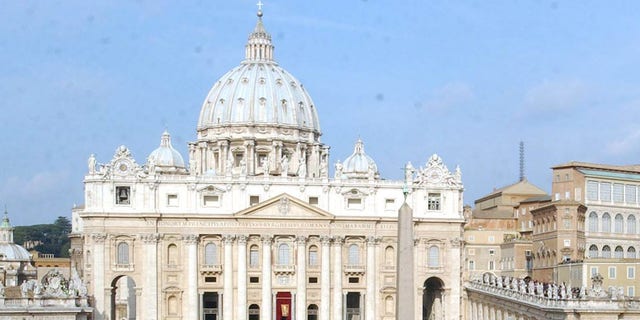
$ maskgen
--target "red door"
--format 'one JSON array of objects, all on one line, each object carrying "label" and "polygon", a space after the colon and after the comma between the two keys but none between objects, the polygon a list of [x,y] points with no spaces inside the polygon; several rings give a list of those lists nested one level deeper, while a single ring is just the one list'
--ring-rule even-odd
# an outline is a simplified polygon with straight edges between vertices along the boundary
[{"label": "red door", "polygon": [[278,292],[276,295],[276,320],[292,320],[291,297],[291,292]]}]

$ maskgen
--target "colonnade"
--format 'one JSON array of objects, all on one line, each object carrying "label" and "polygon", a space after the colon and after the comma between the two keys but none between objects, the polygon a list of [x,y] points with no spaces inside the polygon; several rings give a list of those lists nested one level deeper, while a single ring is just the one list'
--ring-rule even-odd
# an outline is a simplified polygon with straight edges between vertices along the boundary
[{"label": "colonnade", "polygon": [[[248,320],[247,255],[247,245],[248,237],[244,235],[223,235],[223,266],[222,273],[223,279],[222,320]],[[318,320],[343,320],[346,314],[345,297],[343,282],[344,273],[342,260],[345,238],[340,236],[331,237],[323,236],[319,238],[320,250],[320,294]],[[297,250],[295,268],[295,287],[292,287],[292,319],[306,319],[308,304],[313,303],[317,305],[318,301],[309,302],[307,298],[307,278],[308,238],[304,236],[297,236],[294,243]],[[263,235],[259,238],[262,244],[260,320],[271,320],[275,314],[275,302],[273,288],[273,265],[272,257],[274,237],[270,235]],[[200,304],[197,283],[198,274],[197,235],[184,236],[187,262],[187,284],[183,305],[186,318],[198,319],[197,309]],[[361,305],[361,319],[376,320],[376,304],[378,300],[376,278],[376,251],[380,238],[368,237],[366,241],[366,258],[365,277],[366,289],[364,293],[364,309]],[[237,276],[235,283],[233,278],[234,263],[236,263]],[[237,251],[237,261],[233,260],[234,244]],[[331,249],[333,249],[333,261],[331,261]],[[330,274],[333,270],[333,280]]]}]

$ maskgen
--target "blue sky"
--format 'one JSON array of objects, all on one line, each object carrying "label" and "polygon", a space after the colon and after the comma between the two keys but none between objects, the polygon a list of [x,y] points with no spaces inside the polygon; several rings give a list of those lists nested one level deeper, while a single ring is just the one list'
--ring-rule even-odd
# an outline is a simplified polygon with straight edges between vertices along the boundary
[{"label": "blue sky", "polygon": [[[273,37],[277,62],[304,83],[318,108],[324,143],[331,145],[331,163],[348,157],[358,136],[364,140],[366,152],[376,160],[383,178],[400,179],[405,161],[421,167],[432,153],[439,153],[451,170],[460,164],[465,186],[465,204],[518,179],[518,142],[526,142],[526,174],[529,180],[546,190],[550,190],[550,166],[574,160],[615,164],[640,164],[640,5],[635,1],[547,1],[543,0],[465,1],[355,1],[264,1],[264,24]],[[72,205],[83,203],[82,182],[88,155],[95,153],[100,163],[109,161],[118,145],[127,145],[140,164],[158,146],[163,129],[170,129],[175,147],[186,157],[186,142],[195,140],[195,129],[202,101],[215,81],[243,59],[246,39],[255,24],[256,0],[211,1],[22,1],[0,0],[0,166],[0,204],[7,204],[14,225],[49,223],[59,215],[69,216]]]}]

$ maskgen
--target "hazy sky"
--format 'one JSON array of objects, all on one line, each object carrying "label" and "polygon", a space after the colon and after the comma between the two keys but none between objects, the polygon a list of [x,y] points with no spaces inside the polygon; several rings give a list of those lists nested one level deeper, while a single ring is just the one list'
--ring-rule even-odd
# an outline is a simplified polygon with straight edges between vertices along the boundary
[{"label": "hazy sky", "polygon": [[[364,139],[366,152],[377,161],[383,178],[400,179],[405,161],[421,167],[432,153],[439,153],[451,170],[461,165],[467,204],[499,187],[518,181],[518,142],[526,142],[526,174],[529,180],[546,190],[550,190],[550,166],[574,160],[615,164],[640,164],[640,4],[636,1],[565,1],[525,0],[459,1],[431,0],[402,1],[348,0],[298,1],[264,0],[264,25],[274,38],[276,61],[303,82],[318,108],[324,143],[331,145],[331,164],[350,155],[357,137]],[[244,46],[256,20],[256,0],[162,1],[26,1],[0,0],[0,204],[7,204],[14,225],[53,222],[58,215],[69,216],[72,205],[83,203],[83,179],[89,154],[95,153],[99,162],[108,162],[119,145],[128,145],[139,164],[158,146],[165,127],[171,132],[174,146],[187,158],[186,142],[193,141],[201,104],[215,81],[244,58]]]}]

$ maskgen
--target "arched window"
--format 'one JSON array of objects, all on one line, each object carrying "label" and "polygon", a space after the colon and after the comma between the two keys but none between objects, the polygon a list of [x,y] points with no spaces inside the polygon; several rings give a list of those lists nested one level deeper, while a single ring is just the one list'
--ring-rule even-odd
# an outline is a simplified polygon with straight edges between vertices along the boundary
[{"label": "arched window", "polygon": [[281,265],[289,265],[290,263],[290,252],[289,245],[285,243],[281,243],[278,248],[278,263]]},{"label": "arched window", "polygon": [[118,252],[117,259],[117,264],[129,264],[129,247],[128,243],[124,242],[120,242],[117,247],[117,254]]},{"label": "arched window", "polygon": [[252,267],[258,267],[259,265],[259,250],[257,245],[253,245],[250,247],[249,254],[249,266]]},{"label": "arched window", "polygon": [[317,320],[318,318],[318,306],[314,304],[310,304],[307,309],[307,320]]},{"label": "arched window", "polygon": [[395,251],[393,247],[391,246],[387,246],[385,249],[385,265],[391,266],[395,264]]},{"label": "arched window", "polygon": [[314,245],[313,245],[309,247],[308,258],[308,262],[309,266],[317,266],[319,265],[318,252],[318,247]]},{"label": "arched window", "polygon": [[611,232],[611,218],[609,214],[610,213],[604,213],[602,217],[602,232]]},{"label": "arched window", "polygon": [[624,255],[624,251],[622,247],[621,246],[617,246],[615,249],[614,254],[614,258],[618,259],[622,259]]},{"label": "arched window", "polygon": [[589,257],[592,258],[598,258],[598,247],[595,245],[591,245],[589,248]]},{"label": "arched window", "polygon": [[635,234],[636,232],[636,219],[634,215],[629,215],[627,219],[627,233],[630,234]]},{"label": "arched window", "polygon": [[611,258],[611,250],[609,246],[605,245],[602,249],[602,258]]},{"label": "arched window", "polygon": [[170,265],[177,265],[178,263],[178,249],[176,245],[174,244],[170,244],[167,249],[167,264]]},{"label": "arched window", "polygon": [[635,259],[636,257],[636,251],[634,247],[632,246],[627,249],[627,253],[626,257],[631,259]]},{"label": "arched window", "polygon": [[218,250],[216,244],[212,243],[208,243],[205,247],[205,265],[217,265],[218,263]]},{"label": "arched window", "polygon": [[348,261],[349,265],[358,265],[360,261],[359,252],[360,251],[358,245],[354,244],[353,244],[349,246],[348,257]]},{"label": "arched window", "polygon": [[439,251],[439,247],[438,247],[434,245],[434,246],[429,247],[428,254],[428,266],[431,267],[438,267],[440,266],[439,261],[439,255],[440,255]]},{"label": "arched window", "polygon": [[615,217],[615,222],[614,229],[616,233],[623,233],[623,222],[624,220],[621,214],[617,214]]},{"label": "arched window", "polygon": [[598,232],[598,217],[596,213],[595,212],[591,212],[589,215],[589,231],[592,232]]}]

